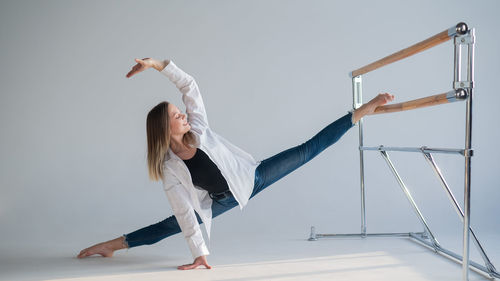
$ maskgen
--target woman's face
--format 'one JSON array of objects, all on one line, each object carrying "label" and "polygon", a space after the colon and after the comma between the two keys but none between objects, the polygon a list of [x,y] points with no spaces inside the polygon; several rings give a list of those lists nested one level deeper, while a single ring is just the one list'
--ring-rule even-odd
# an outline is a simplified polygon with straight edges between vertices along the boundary
[{"label": "woman's face", "polygon": [[190,124],[187,121],[187,117],[185,114],[181,113],[179,109],[174,105],[170,103],[169,102],[168,108],[170,131],[171,135],[182,135],[188,132],[191,128]]}]

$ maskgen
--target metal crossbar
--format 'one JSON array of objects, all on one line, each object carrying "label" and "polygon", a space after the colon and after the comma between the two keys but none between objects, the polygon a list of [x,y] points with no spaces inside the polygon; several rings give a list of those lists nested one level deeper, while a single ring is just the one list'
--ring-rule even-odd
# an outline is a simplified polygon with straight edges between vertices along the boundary
[{"label": "metal crossbar", "polygon": [[[358,121],[359,135],[361,209],[361,232],[348,234],[317,234],[314,226],[311,227],[310,241],[314,241],[320,238],[365,237],[406,237],[423,245],[444,256],[462,264],[462,280],[469,280],[469,268],[493,278],[500,278],[500,275],[488,257],[482,245],[470,225],[471,158],[473,154],[471,142],[472,126],[472,110],[473,94],[475,29],[469,29],[465,23],[460,23],[427,39],[351,72],[353,92],[353,108],[356,109],[362,105],[362,75],[425,50],[433,47],[452,39],[454,40],[454,77],[453,86],[454,90],[440,94],[406,102],[378,107],[373,114],[396,112],[460,101],[466,101],[465,144],[464,149],[417,147],[368,147],[363,145],[363,119]],[[405,152],[418,152],[422,154],[433,170],[463,223],[463,253],[460,255],[444,248],[439,244],[413,197],[395,167],[389,156],[388,151]],[[389,167],[424,228],[424,232],[412,233],[367,233],[366,225],[364,164],[364,151],[378,151]],[[459,155],[463,156],[465,160],[464,191],[464,209],[461,208],[434,159],[431,153],[441,153]],[[472,234],[472,239],[484,262],[485,266],[469,260],[469,241]],[[466,77],[462,79],[462,47],[467,47],[467,58],[465,62],[466,72]]]}]

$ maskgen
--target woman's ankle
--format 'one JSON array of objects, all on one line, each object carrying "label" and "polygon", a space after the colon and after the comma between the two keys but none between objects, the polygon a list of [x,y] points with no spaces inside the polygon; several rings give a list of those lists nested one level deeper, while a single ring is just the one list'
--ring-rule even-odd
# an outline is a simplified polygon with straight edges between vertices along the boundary
[{"label": "woman's ankle", "polygon": [[368,104],[363,104],[363,105],[355,110],[354,110],[352,118],[352,123],[355,124],[369,112]]},{"label": "woman's ankle", "polygon": [[128,246],[124,236],[121,236],[117,238],[112,240],[108,241],[110,248],[114,251],[122,249],[128,248]]}]

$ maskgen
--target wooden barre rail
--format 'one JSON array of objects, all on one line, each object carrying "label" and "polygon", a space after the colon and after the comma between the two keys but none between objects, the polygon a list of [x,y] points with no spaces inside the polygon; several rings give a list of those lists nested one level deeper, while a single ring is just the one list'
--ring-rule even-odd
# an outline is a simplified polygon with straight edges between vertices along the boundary
[{"label": "wooden barre rail", "polygon": [[401,103],[394,104],[381,106],[377,107],[374,112],[369,115],[388,113],[404,111],[409,110],[431,106],[453,102],[461,100],[465,100],[468,96],[467,91],[463,89],[457,89],[444,93],[426,97],[405,102]]},{"label": "wooden barre rail", "polygon": [[468,33],[468,28],[466,24],[460,21],[457,25],[439,33],[425,40],[383,58],[353,71],[350,74],[351,77],[355,77],[372,71],[387,65],[408,57],[445,42],[457,35],[462,35]]}]

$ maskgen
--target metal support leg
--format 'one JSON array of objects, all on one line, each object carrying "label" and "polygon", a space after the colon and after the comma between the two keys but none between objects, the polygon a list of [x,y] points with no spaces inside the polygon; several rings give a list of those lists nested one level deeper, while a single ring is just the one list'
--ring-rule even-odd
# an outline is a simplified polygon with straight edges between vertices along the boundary
[{"label": "metal support leg", "polygon": [[[443,188],[446,192],[451,202],[458,214],[462,222],[464,221],[464,214],[458,202],[454,196],[452,192],[441,171],[434,160],[434,159],[430,153],[423,153],[424,157],[431,166],[436,175],[440,181]],[[491,277],[495,277],[495,272],[499,276],[494,266],[491,262],[473,230],[472,227],[469,227],[473,240],[480,254],[484,261],[486,268],[488,272]]]},{"label": "metal support leg", "polygon": [[[365,198],[364,171],[364,151],[360,149],[359,151],[360,155],[360,186],[361,192],[360,190],[361,196],[361,231],[362,237],[366,237],[366,221]],[[357,76],[352,78],[353,96],[353,109],[359,108],[362,104],[362,80],[361,76]],[[359,132],[359,148],[363,147],[363,119],[358,120]]]},{"label": "metal support leg", "polygon": [[422,239],[428,239],[428,235],[424,232],[420,232],[388,233],[364,233],[366,234],[358,233],[354,233],[332,234],[316,234],[314,225],[311,228],[311,233],[309,241],[317,241],[318,238],[351,238],[355,237],[359,238],[372,237],[391,237],[408,238],[412,238],[416,236]]},{"label": "metal support leg", "polygon": [[311,226],[311,230],[309,239],[307,240],[312,241],[317,241],[317,237],[316,233],[315,228],[314,226]]},{"label": "metal support leg", "polygon": [[[470,268],[475,269],[477,273],[479,273],[485,275],[489,275],[489,277],[494,278],[500,278],[500,274],[497,272],[489,272],[489,270],[485,267],[479,264],[472,261],[470,261]],[[437,253],[443,256],[461,264],[462,264],[463,260],[462,256],[454,252],[444,248],[440,248],[438,252]],[[427,241],[416,235],[410,235],[410,239],[411,238],[415,241],[420,243],[432,249],[433,249],[433,245]]]},{"label": "metal support leg", "polygon": [[399,184],[406,196],[417,215],[423,225],[431,240],[434,246],[434,250],[437,252],[440,247],[440,246],[434,235],[432,233],[426,221],[414,200],[405,184],[395,168],[386,151],[380,151],[380,152],[382,156],[386,161],[393,174],[396,178]]},{"label": "metal support leg", "polygon": [[[472,110],[473,98],[474,76],[474,55],[475,33],[475,29],[471,29],[463,36],[459,36],[455,37],[455,51],[454,88],[463,87],[467,88],[468,96],[466,103],[466,115],[465,146],[465,165],[464,188],[464,215],[463,238],[463,266],[462,273],[464,281],[468,280],[469,263],[470,221],[470,203],[471,181],[471,176],[472,138]],[[461,50],[462,46],[467,46],[467,77],[466,81],[462,81],[461,76],[461,62],[459,58],[461,55]]]}]

